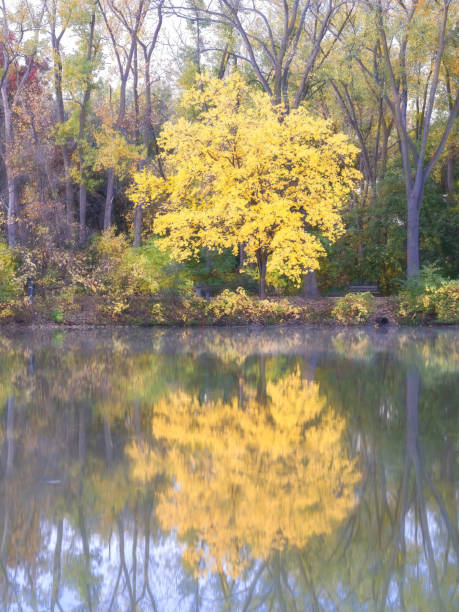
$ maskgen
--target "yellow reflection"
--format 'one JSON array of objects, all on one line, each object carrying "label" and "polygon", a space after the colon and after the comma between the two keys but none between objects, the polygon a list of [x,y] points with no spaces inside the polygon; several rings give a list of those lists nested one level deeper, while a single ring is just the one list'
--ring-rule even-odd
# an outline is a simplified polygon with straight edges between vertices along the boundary
[{"label": "yellow reflection", "polygon": [[196,569],[213,572],[222,569],[236,577],[252,557],[267,559],[272,549],[282,549],[285,545],[303,547],[312,536],[330,534],[351,511],[355,502],[354,487],[361,477],[355,461],[348,458],[343,441],[345,421],[326,407],[316,384],[303,380],[298,370],[279,381],[267,383],[263,401],[258,401],[253,393],[226,403],[220,400],[201,402],[196,397],[179,390],[155,404],[152,427],[154,436],[160,441],[155,451],[134,442],[129,448],[134,478],[145,483],[165,469],[173,479],[175,485],[160,496],[157,513],[161,525],[165,530],[174,529],[187,544],[186,556]]}]

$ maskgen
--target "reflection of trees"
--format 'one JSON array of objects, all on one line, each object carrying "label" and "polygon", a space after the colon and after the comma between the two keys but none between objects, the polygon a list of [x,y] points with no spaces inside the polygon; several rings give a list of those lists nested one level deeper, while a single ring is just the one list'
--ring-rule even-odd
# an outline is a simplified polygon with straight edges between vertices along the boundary
[{"label": "reflection of trees", "polygon": [[[141,533],[149,549],[151,537],[151,514],[153,493],[130,485],[127,467],[120,459],[119,432],[138,434],[139,423],[129,397],[122,403],[122,390],[132,393],[139,380],[128,378],[136,369],[148,378],[148,359],[155,361],[152,356],[125,357],[121,346],[116,353],[108,348],[85,354],[78,351],[64,351],[61,346],[37,348],[34,371],[29,370],[29,350],[9,343],[6,351],[0,353],[0,387],[8,390],[2,426],[5,453],[1,453],[0,490],[0,600],[8,610],[10,605],[20,608],[23,602],[35,602],[36,609],[60,609],[63,593],[69,594],[87,610],[97,610],[102,603],[102,586],[106,580],[111,587],[113,603],[126,596],[133,610],[151,597],[150,574],[146,568],[143,583],[127,569],[129,554],[136,565]],[[102,549],[113,536],[114,524],[116,528],[114,551],[118,562],[113,571],[113,583],[96,570]],[[135,543],[129,553],[124,550],[125,537]],[[93,534],[102,539],[103,544],[94,545]]]},{"label": "reflection of trees", "polygon": [[206,570],[212,572],[223,566],[231,575],[237,576],[250,558],[267,559],[273,549],[283,550],[287,546],[301,548],[314,536],[327,535],[349,514],[355,503],[354,488],[360,477],[354,461],[348,460],[342,441],[346,421],[324,407],[316,384],[303,382],[299,373],[295,371],[276,382],[266,382],[266,395],[259,390],[250,397],[247,393],[242,410],[238,405],[238,398],[225,404],[222,400],[202,402],[195,396],[179,391],[156,403],[152,423],[153,433],[162,443],[156,453],[145,452],[142,446],[133,444],[129,452],[134,462],[134,475],[143,482],[164,466],[174,478],[176,487],[161,497],[157,512],[164,530],[177,529],[178,535],[186,539],[193,533],[192,542],[186,552],[197,567],[204,557]]},{"label": "reflection of trees", "polygon": [[[458,601],[457,583],[458,575],[457,491],[451,464],[457,461],[457,451],[451,441],[457,437],[456,403],[458,384],[457,346],[453,332],[448,346],[448,336],[444,333],[421,336],[414,345],[407,334],[390,340],[392,351],[374,350],[363,333],[358,340],[359,350],[353,353],[346,337],[339,339],[339,352],[346,355],[346,369],[341,371],[342,358],[332,358],[329,371],[322,369],[319,373],[320,384],[326,389],[329,400],[346,411],[353,425],[349,430],[352,446],[362,457],[366,475],[357,511],[346,526],[333,554],[324,564],[312,564],[317,585],[323,584],[323,574],[329,574],[331,583],[341,581],[346,567],[348,589],[342,593],[346,602],[374,601],[378,609],[394,607],[405,609],[451,609]],[[330,384],[329,376],[332,371],[337,378],[334,384]],[[344,608],[343,601],[334,601],[337,606]]]},{"label": "reflection of trees", "polygon": [[[197,333],[186,330],[154,334],[155,350],[144,331],[134,344],[129,336],[102,334],[100,341],[92,334],[33,340],[0,339],[0,603],[8,611],[35,600],[37,610],[58,610],[69,595],[83,610],[187,608],[353,610],[365,607],[405,609],[453,609],[458,604],[457,427],[457,332],[403,332],[381,336],[357,330],[323,337],[308,330],[288,328],[280,333],[230,331]],[[189,561],[181,560],[181,550],[167,528],[180,519]],[[193,575],[198,560],[214,573]],[[331,477],[324,467],[325,457],[332,458]],[[161,581],[178,586],[173,593],[163,588]],[[134,464],[144,480],[132,477]],[[126,447],[135,463],[123,459]]]}]

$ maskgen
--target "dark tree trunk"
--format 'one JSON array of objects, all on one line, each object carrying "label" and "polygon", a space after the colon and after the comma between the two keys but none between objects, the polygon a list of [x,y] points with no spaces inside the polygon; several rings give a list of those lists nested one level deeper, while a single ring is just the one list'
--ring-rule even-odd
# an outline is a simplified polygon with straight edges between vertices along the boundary
[{"label": "dark tree trunk", "polygon": [[450,152],[447,159],[446,166],[446,185],[447,201],[449,205],[453,205],[455,197],[454,190],[455,161],[454,152]]},{"label": "dark tree trunk", "polygon": [[115,178],[114,169],[110,168],[107,173],[107,181],[106,198],[104,214],[104,219],[103,228],[105,232],[110,228],[111,224],[112,214],[113,201],[114,189],[114,182]]},{"label": "dark tree trunk", "polygon": [[408,278],[413,278],[419,275],[420,267],[419,244],[419,229],[420,203],[422,199],[422,192],[413,191],[408,198],[407,205],[407,274]]},{"label": "dark tree trunk", "polygon": [[244,244],[240,244],[238,248],[239,266],[241,268],[243,267],[245,259],[245,246]]},{"label": "dark tree trunk", "polygon": [[266,277],[267,255],[264,251],[260,250],[256,254],[258,267],[259,277],[259,295],[260,299],[266,299]]},{"label": "dark tree trunk", "polygon": [[82,183],[80,183],[79,188],[79,245],[82,246],[86,239],[86,222],[87,200],[87,191],[86,186]]},{"label": "dark tree trunk", "polygon": [[65,198],[66,216],[66,220],[68,225],[67,229],[69,238],[72,232],[71,229],[71,225],[74,221],[73,198],[73,191],[70,176],[70,156],[68,148],[66,145],[62,146],[62,151],[64,170]]},{"label": "dark tree trunk", "polygon": [[303,284],[303,296],[306,298],[319,298],[320,295],[317,284],[317,279],[315,271],[309,271],[304,275]]}]

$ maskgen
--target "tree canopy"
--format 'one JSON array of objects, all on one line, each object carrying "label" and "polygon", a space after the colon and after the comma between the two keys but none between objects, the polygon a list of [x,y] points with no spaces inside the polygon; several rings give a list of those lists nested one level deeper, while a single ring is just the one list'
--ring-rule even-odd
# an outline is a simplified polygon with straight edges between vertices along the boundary
[{"label": "tree canopy", "polygon": [[259,264],[260,293],[264,298],[266,266],[283,274],[299,285],[304,271],[317,269],[319,256],[325,253],[321,238],[331,243],[343,232],[340,214],[349,193],[360,174],[353,166],[357,151],[344,134],[335,133],[325,120],[312,118],[302,107],[285,114],[282,104],[274,107],[268,96],[250,89],[240,76],[236,75],[225,80],[202,78],[183,96],[182,105],[187,117],[165,124],[159,141],[166,178],[152,176],[148,169],[135,174],[129,197],[139,206],[150,201],[159,205],[153,228],[163,238],[162,243],[179,259],[198,256],[200,248],[221,249],[230,248],[236,255],[242,244],[247,261]]}]

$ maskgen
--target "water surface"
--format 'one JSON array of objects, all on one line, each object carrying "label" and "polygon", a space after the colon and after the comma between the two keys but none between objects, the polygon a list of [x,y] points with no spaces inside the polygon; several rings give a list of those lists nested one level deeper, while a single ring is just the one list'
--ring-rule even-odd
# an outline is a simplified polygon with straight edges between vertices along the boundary
[{"label": "water surface", "polygon": [[340,331],[291,327],[267,329],[1,332],[0,337],[0,610],[91,610],[453,610],[459,607],[458,467],[459,447],[459,330],[391,330],[387,333],[358,330]]}]

